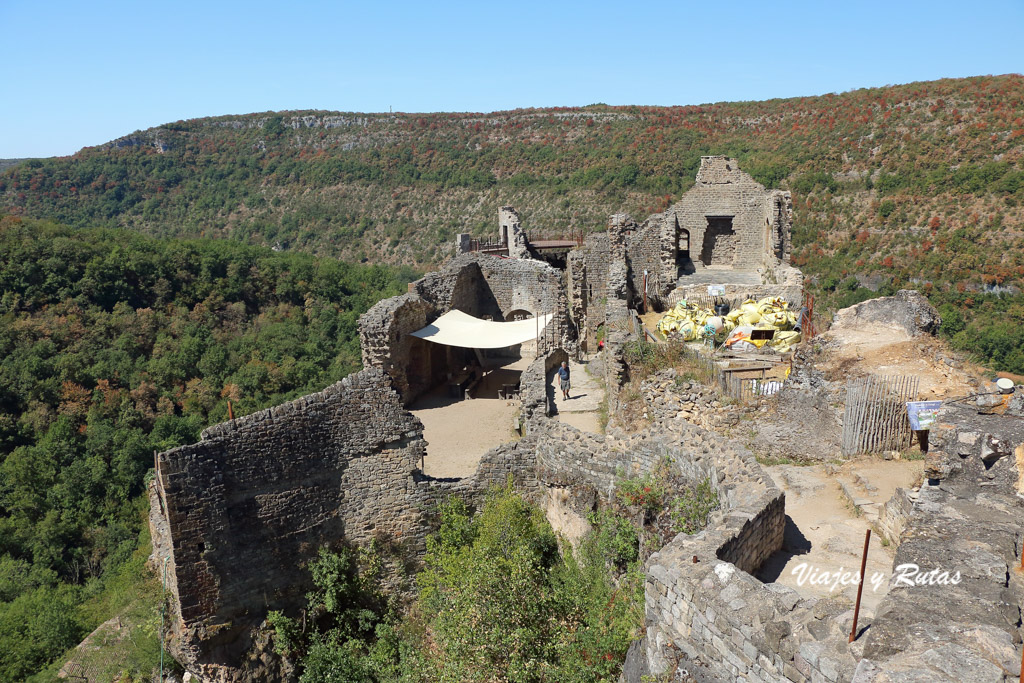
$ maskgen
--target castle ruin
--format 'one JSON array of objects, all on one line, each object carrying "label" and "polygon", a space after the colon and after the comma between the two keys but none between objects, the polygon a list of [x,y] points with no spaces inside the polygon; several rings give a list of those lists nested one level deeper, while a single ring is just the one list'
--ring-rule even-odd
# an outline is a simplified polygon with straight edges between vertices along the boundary
[{"label": "castle ruin", "polygon": [[[436,504],[454,493],[476,502],[490,486],[512,479],[518,490],[545,508],[557,494],[582,518],[624,476],[637,476],[669,461],[689,481],[709,480],[723,505],[703,532],[675,537],[647,562],[645,635],[629,652],[623,676],[630,683],[652,675],[696,681],[836,681],[957,680],[928,677],[935,656],[989,662],[985,647],[1017,655],[1021,587],[1007,568],[1023,539],[1019,475],[1024,469],[1024,446],[1015,459],[1004,458],[985,492],[972,485],[978,465],[951,457],[943,486],[936,485],[919,503],[895,501],[883,519],[901,558],[928,560],[935,547],[921,540],[939,535],[936,513],[959,500],[957,552],[984,547],[986,562],[974,579],[990,613],[976,615],[965,592],[942,610],[929,601],[915,618],[906,593],[894,592],[864,639],[846,643],[847,613],[827,601],[807,600],[788,587],[758,580],[753,573],[782,547],[786,524],[785,496],[747,450],[683,420],[659,421],[646,433],[589,434],[552,418],[552,373],[562,360],[577,355],[602,329],[606,343],[605,381],[616,388],[624,371],[622,345],[638,335],[630,316],[643,296],[665,305],[713,284],[738,292],[780,296],[800,305],[801,273],[790,266],[790,194],[766,190],[724,157],[705,157],[694,188],[671,208],[638,224],[626,215],[612,216],[606,230],[567,250],[564,270],[538,256],[514,211],[501,209],[499,251],[473,250],[464,235],[458,240],[460,254],[439,270],[411,284],[407,293],[377,303],[359,320],[364,369],[318,393],[207,429],[199,442],[158,454],[150,496],[154,563],[167,569],[174,654],[201,681],[273,681],[283,677],[276,657],[266,653],[265,618],[272,609],[295,614],[308,587],[304,567],[324,543],[376,544],[384,548],[388,585],[400,591],[424,554],[426,537],[437,528]],[[552,321],[538,334],[520,379],[521,439],[491,449],[464,478],[432,478],[422,471],[429,454],[421,423],[408,409],[421,395],[451,380],[453,370],[484,360],[471,349],[436,345],[411,335],[452,310],[499,322],[551,313]],[[984,495],[1017,517],[972,526],[968,501]],[[909,633],[929,635],[933,648],[910,657]],[[955,615],[977,631],[967,635]]]}]

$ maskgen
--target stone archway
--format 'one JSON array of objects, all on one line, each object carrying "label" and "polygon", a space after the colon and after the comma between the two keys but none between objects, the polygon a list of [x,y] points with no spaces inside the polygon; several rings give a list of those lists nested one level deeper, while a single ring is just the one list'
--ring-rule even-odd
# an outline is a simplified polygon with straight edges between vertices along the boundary
[{"label": "stone archway", "polygon": [[534,314],[524,309],[516,309],[505,314],[504,319],[505,322],[509,322],[525,320],[534,317]]}]

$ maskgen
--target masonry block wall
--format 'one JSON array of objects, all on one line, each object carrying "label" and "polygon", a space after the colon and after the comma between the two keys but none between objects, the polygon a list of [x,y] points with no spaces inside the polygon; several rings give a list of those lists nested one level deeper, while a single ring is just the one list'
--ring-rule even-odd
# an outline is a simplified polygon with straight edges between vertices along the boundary
[{"label": "masonry block wall", "polygon": [[856,662],[848,647],[844,631],[847,605],[837,602],[801,598],[793,589],[777,584],[763,583],[751,574],[782,545],[785,524],[784,495],[746,452],[727,457],[717,453],[712,456],[721,484],[716,488],[726,501],[724,514],[696,536],[681,534],[648,560],[646,590],[646,631],[642,654],[634,654],[635,661],[627,665],[629,683],[639,683],[645,674],[661,675],[699,665],[700,681],[851,681]]},{"label": "masonry block wall", "polygon": [[546,263],[528,259],[505,259],[484,254],[472,253],[456,257],[441,270],[431,273],[410,285],[410,292],[434,305],[439,314],[456,309],[478,317],[489,316],[495,320],[504,321],[514,312],[525,312],[533,316],[535,312],[550,313],[556,310],[564,286],[561,272]]},{"label": "masonry block wall", "polygon": [[599,329],[605,322],[607,302],[609,294],[608,287],[609,270],[611,258],[607,233],[596,233],[587,236],[582,247],[568,255],[568,274],[571,279],[573,296],[570,300],[570,305],[579,334],[580,339],[585,340],[587,349],[592,352],[596,350]]},{"label": "masonry block wall", "polygon": [[[726,284],[722,285],[723,291],[722,297],[726,300],[742,300],[748,298],[756,300],[766,297],[778,297],[790,303],[790,308],[796,312],[802,304],[803,289],[801,284],[779,285],[768,284],[752,285],[744,285]],[[682,285],[673,290],[665,299],[665,306],[671,308],[684,299],[696,297],[706,297],[708,293],[707,284],[696,284],[694,285]]]},{"label": "masonry block wall", "polygon": [[440,345],[414,337],[410,333],[422,328],[450,310],[459,310],[476,317],[502,321],[519,317],[553,313],[554,317],[542,337],[542,350],[573,345],[576,333],[570,322],[563,273],[545,263],[531,260],[507,259],[472,253],[455,257],[446,267],[410,284],[408,293],[380,301],[359,319],[363,366],[381,368],[390,378],[407,406],[413,403],[419,396],[442,383],[448,375],[474,361],[473,350]]},{"label": "masonry block wall", "polygon": [[695,185],[675,204],[662,214],[651,219],[660,224],[660,270],[664,286],[674,283],[683,272],[679,251],[680,240],[689,246],[689,257],[695,267],[721,266],[741,270],[757,271],[770,257],[788,263],[790,249],[791,201],[788,192],[768,191],[748,174],[741,171],[735,160],[719,156],[702,158]]},{"label": "masonry block wall", "polygon": [[[627,236],[627,257],[630,268],[630,284],[638,299],[642,299],[644,290],[644,272],[648,272],[647,281],[649,298],[658,299],[662,290],[663,278],[662,255],[662,247],[660,240],[661,227],[657,222],[648,220],[638,227]],[[669,284],[675,284],[673,279]]]},{"label": "masonry block wall", "polygon": [[406,544],[412,554],[421,552],[428,529],[413,475],[424,453],[421,423],[405,410],[380,369],[359,372],[322,391],[203,431],[201,442],[160,453],[151,506],[162,519],[154,527],[156,553],[167,552],[157,563],[167,562],[174,607],[173,622],[179,656],[186,662],[198,662],[210,678],[217,678],[218,661],[231,660],[248,646],[248,635],[270,610],[292,607],[307,590],[308,578],[303,565],[322,544],[339,541],[367,543],[374,538]]},{"label": "masonry block wall", "polygon": [[[436,319],[439,314],[436,306],[414,294],[410,293],[378,302],[360,318],[359,327],[363,366],[367,368],[379,368],[387,374],[407,405],[442,380],[449,362],[457,362],[444,347],[433,349],[434,345],[410,335]],[[417,357],[417,363],[414,368],[409,360]]]}]

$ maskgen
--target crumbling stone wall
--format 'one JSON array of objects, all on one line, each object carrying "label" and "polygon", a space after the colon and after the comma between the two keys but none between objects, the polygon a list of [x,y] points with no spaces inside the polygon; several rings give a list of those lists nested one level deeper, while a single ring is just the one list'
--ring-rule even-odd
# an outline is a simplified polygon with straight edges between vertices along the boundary
[{"label": "crumbling stone wall", "polygon": [[523,259],[530,258],[528,241],[522,226],[519,214],[512,206],[504,206],[499,209],[499,237],[508,247],[508,255],[513,258]]},{"label": "crumbling stone wall", "polygon": [[[644,291],[644,273],[647,272],[647,285],[649,306],[659,303],[663,282],[662,260],[660,237],[661,227],[657,222],[648,220],[627,235],[627,256],[630,274],[630,286],[638,300],[642,300]],[[670,284],[674,284],[674,277]]]},{"label": "crumbling stone wall", "polygon": [[[729,284],[722,285],[723,291],[721,297],[726,300],[739,301],[749,298],[756,300],[767,297],[778,297],[790,303],[790,308],[795,311],[799,311],[803,298],[802,275],[800,283],[784,285],[764,284],[755,285]],[[670,308],[685,299],[696,297],[708,297],[708,284],[698,284],[688,285],[684,284],[673,290],[665,299],[665,305]]]},{"label": "crumbling stone wall", "polygon": [[852,680],[856,683],[881,683],[892,680],[965,681],[1017,681],[1020,674],[1021,611],[1024,606],[1024,577],[1017,570],[1024,545],[1024,487],[1020,484],[1024,463],[1024,426],[1019,419],[997,415],[980,415],[960,404],[945,404],[940,415],[940,424],[926,462],[926,480],[915,497],[900,489],[883,516],[891,527],[904,526],[892,540],[898,544],[893,566],[914,565],[924,574],[934,571],[957,572],[957,582],[902,582],[894,578],[863,641],[863,654]]},{"label": "crumbling stone wall", "polygon": [[[781,494],[767,480],[749,454],[736,450],[700,428],[678,421],[671,432],[628,434],[613,429],[607,437],[585,433],[549,418],[551,373],[568,354],[559,348],[535,360],[522,375],[523,410],[529,433],[523,438],[485,453],[473,477],[442,481],[423,475],[418,467],[424,452],[421,424],[403,408],[383,369],[367,369],[317,394],[206,430],[200,443],[159,454],[157,478],[151,490],[155,552],[167,553],[175,626],[175,654],[190,671],[209,681],[272,681],[278,673],[256,668],[265,658],[253,654],[259,626],[270,608],[294,614],[307,587],[305,566],[322,543],[365,543],[374,538],[401,549],[399,554],[410,567],[422,558],[425,535],[436,527],[435,504],[453,493],[479,504],[488,488],[511,480],[527,497],[540,502],[551,488],[569,485],[597,496],[610,496],[618,479],[650,472],[666,462],[690,480],[710,478],[724,506],[714,521],[714,552],[744,568],[759,564],[781,538]],[[394,565],[389,576],[400,586],[401,569]],[[662,626],[652,621],[650,635]]]},{"label": "crumbling stone wall", "polygon": [[777,191],[770,192],[739,169],[736,160],[720,156],[702,157],[695,185],[661,216],[662,269],[666,282],[674,282],[678,276],[677,249],[680,230],[689,232],[690,257],[697,269],[711,265],[720,265],[742,270],[756,271],[761,266],[767,254],[777,254],[780,261],[789,261],[787,249],[792,209],[786,210],[789,193]]},{"label": "crumbling stone wall", "polygon": [[[443,347],[436,349],[430,348],[429,343],[414,337],[410,333],[422,328],[437,318],[439,314],[435,305],[411,293],[380,301],[361,317],[359,327],[363,366],[367,368],[380,368],[387,374],[407,405],[442,380],[444,375],[439,375],[450,363],[454,364],[459,361]],[[411,369],[409,360],[417,357],[417,369]],[[440,361],[441,354],[445,354],[444,363],[434,361],[436,355]]]},{"label": "crumbling stone wall", "polygon": [[[385,580],[394,591],[403,589],[408,571],[422,561],[426,535],[437,528],[436,503],[457,494],[476,505],[490,488],[511,481],[526,497],[539,502],[544,487],[535,467],[539,434],[500,446],[484,454],[473,476],[460,479],[432,479],[419,470],[425,451],[421,423],[404,408],[381,368],[358,372],[321,392],[205,430],[200,442],[158,454],[156,478],[150,488],[150,520],[156,566],[167,565],[172,610],[173,652],[189,671],[206,681],[273,681],[283,676],[256,653],[258,630],[270,609],[296,614],[309,587],[306,566],[322,545],[379,543],[387,548]],[[534,361],[523,376],[523,396],[543,406],[551,370],[568,356],[560,348]],[[538,407],[537,418],[547,418],[543,409]]]},{"label": "crumbling stone wall", "polygon": [[605,324],[608,295],[608,276],[611,258],[607,233],[595,233],[587,236],[581,248],[570,253],[568,260],[568,275],[572,283],[570,303],[573,319],[578,329],[579,339],[585,340],[587,351],[596,351],[599,328]]},{"label": "crumbling stone wall", "polygon": [[[662,213],[652,215],[640,225],[633,224],[629,231],[626,260],[630,268],[629,283],[633,292],[641,295],[643,271],[649,271],[649,291],[661,297],[669,294],[682,276],[690,275],[709,266],[716,266],[762,274],[762,284],[800,287],[803,275],[789,264],[791,255],[792,201],[789,192],[767,189],[739,169],[736,161],[722,156],[702,157],[695,184],[678,202]],[[611,255],[612,262],[619,257],[615,254]]]},{"label": "crumbling stone wall", "polygon": [[410,292],[433,304],[439,314],[456,309],[477,317],[489,317],[498,321],[504,321],[509,313],[520,311],[550,313],[556,311],[565,286],[560,271],[543,262],[527,259],[504,259],[484,254],[470,253],[453,259],[440,270],[429,274],[410,285]]},{"label": "crumbling stone wall", "polygon": [[546,425],[546,418],[553,414],[554,395],[553,374],[563,361],[569,361],[568,354],[561,348],[551,351],[531,363],[520,377],[521,391],[521,414],[527,435],[544,429]]},{"label": "crumbling stone wall", "polygon": [[252,632],[269,610],[291,607],[300,600],[308,584],[301,560],[312,557],[320,545],[334,541],[367,543],[374,538],[403,544],[412,555],[422,551],[428,529],[413,476],[425,451],[421,423],[404,409],[381,369],[369,369],[352,375],[318,393],[204,430],[200,442],[159,453],[151,500],[152,528],[158,565],[166,560],[173,607],[172,626],[178,658],[212,681],[232,678],[224,663],[235,662],[251,644]]},{"label": "crumbling stone wall", "polygon": [[408,293],[380,301],[359,319],[363,366],[382,368],[391,379],[406,405],[446,380],[447,375],[474,361],[473,350],[435,344],[409,335],[451,310],[459,310],[476,317],[504,321],[513,313],[555,314],[542,337],[541,351],[564,347],[573,348],[576,334],[569,317],[564,273],[540,261],[506,259],[471,252],[452,259],[445,267],[410,284]]},{"label": "crumbling stone wall", "polygon": [[726,512],[703,532],[693,536],[680,535],[649,559],[647,567],[646,602],[646,635],[641,647],[633,650],[626,667],[628,682],[638,683],[645,674],[674,675],[683,669],[700,681],[849,681],[856,663],[845,642],[846,607],[838,602],[801,598],[793,589],[777,584],[765,584],[750,574],[781,547],[785,523],[784,496],[748,453],[725,459],[717,453],[712,459],[725,490]]}]

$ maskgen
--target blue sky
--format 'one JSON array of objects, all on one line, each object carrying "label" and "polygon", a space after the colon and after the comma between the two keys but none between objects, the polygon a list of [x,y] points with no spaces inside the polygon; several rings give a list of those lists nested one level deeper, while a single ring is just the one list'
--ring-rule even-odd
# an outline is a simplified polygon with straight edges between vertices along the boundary
[{"label": "blue sky", "polygon": [[0,59],[5,66],[0,85],[0,158],[63,155],[148,127],[186,118],[285,109],[320,109],[350,111],[492,111],[522,107],[584,105],[592,103],[669,105],[810,95],[937,78],[1024,72],[1024,0],[960,2],[830,1],[588,2],[322,2],[300,1],[200,2],[0,0]]}]

